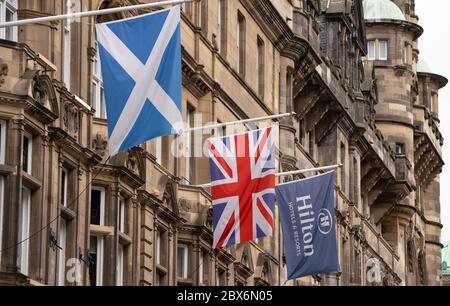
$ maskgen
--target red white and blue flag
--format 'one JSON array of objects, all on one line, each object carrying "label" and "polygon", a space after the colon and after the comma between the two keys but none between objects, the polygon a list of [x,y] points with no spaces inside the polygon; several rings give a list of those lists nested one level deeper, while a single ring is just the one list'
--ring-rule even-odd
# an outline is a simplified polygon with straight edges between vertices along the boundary
[{"label": "red white and blue flag", "polygon": [[242,134],[215,138],[209,140],[209,149],[212,190],[213,214],[214,248],[219,248],[229,245],[234,245],[273,235],[274,225],[275,177],[275,157],[274,128],[267,128]]}]

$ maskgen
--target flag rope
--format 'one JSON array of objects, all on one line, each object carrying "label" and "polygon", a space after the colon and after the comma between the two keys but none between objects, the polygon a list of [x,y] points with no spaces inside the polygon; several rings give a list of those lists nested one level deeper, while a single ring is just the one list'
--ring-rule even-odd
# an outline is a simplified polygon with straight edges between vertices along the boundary
[{"label": "flag rope", "polygon": [[[340,164],[338,165],[325,166],[323,167],[313,168],[298,170],[288,172],[284,172],[275,174],[276,177],[282,177],[292,175],[302,174],[319,171],[333,170],[335,169],[342,168],[344,164]],[[206,184],[196,185],[191,185],[192,187],[201,188],[209,188],[213,185],[210,183]]]},{"label": "flag rope", "polygon": [[34,24],[55,21],[72,19],[102,15],[124,12],[133,10],[153,8],[187,3],[193,2],[195,0],[172,0],[168,1],[162,1],[158,2],[119,7],[99,10],[79,12],[60,15],[48,16],[28,19],[5,22],[0,22],[0,28],[5,28],[24,25]]}]

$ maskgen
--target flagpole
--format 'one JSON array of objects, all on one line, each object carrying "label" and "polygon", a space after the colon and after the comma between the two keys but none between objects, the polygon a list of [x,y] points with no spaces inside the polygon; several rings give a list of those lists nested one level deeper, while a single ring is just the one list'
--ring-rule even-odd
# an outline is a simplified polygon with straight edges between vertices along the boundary
[{"label": "flagpole", "polygon": [[204,129],[210,130],[223,127],[236,125],[239,124],[244,124],[262,121],[267,120],[271,120],[278,119],[286,117],[294,116],[297,114],[294,112],[290,112],[292,113],[287,113],[276,115],[267,116],[254,118],[235,121],[230,122],[220,123],[210,125],[194,127],[186,129],[182,129],[180,130],[180,134],[193,132],[195,131],[202,130],[206,130]]},{"label": "flagpole", "polygon": [[[287,172],[284,172],[275,174],[276,177],[282,177],[292,175],[302,174],[319,171],[333,170],[336,169],[341,168],[344,166],[341,164],[337,165],[327,166],[322,167],[306,169],[299,170]],[[202,188],[208,188],[212,186],[211,182],[208,184],[196,185],[192,185],[193,187]]]},{"label": "flagpole", "polygon": [[169,1],[164,1],[127,6],[98,10],[72,13],[61,15],[50,16],[42,17],[20,20],[5,22],[0,22],[0,28],[4,28],[25,25],[55,21],[95,16],[109,14],[124,12],[134,10],[145,9],[166,6],[181,4],[186,3],[192,2],[195,0],[171,0]]}]

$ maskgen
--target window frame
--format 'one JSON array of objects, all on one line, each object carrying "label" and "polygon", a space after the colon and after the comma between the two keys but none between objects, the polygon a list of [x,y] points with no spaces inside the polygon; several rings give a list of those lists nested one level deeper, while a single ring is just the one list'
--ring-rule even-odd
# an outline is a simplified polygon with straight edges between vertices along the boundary
[{"label": "window frame", "polygon": [[[378,39],[378,60],[385,61],[389,60],[388,59],[388,47],[389,45],[388,40],[384,39],[380,39],[379,41]],[[382,45],[384,46],[385,56],[382,56]]]},{"label": "window frame", "polygon": [[30,250],[29,239],[31,223],[31,190],[25,187],[22,187],[22,201],[20,209],[19,235],[19,239],[23,242],[18,246],[19,250],[18,262],[19,266],[19,272],[25,275],[28,275],[29,269],[29,252]]},{"label": "window frame", "polygon": [[[105,225],[105,209],[106,193],[106,189],[103,187],[93,186],[91,189],[91,193],[92,191],[96,191],[100,192],[100,224],[93,224],[91,223],[89,224],[103,226]],[[92,212],[92,195],[91,198],[91,204],[90,215]]]},{"label": "window frame", "polygon": [[94,113],[95,118],[103,119],[107,119],[106,100],[103,80],[101,68],[101,62],[99,54],[98,42],[96,40],[94,44],[94,49],[96,50],[95,55],[92,60],[91,69],[92,69],[91,98],[91,105],[95,110],[95,115]]},{"label": "window frame", "polygon": [[[90,237],[91,240],[94,236],[96,239],[96,272],[95,270],[96,276],[96,282],[95,286],[102,286],[103,284],[103,278],[104,266],[103,268],[104,262],[104,236],[92,235]],[[93,286],[93,283],[89,285]],[[91,253],[91,248],[90,251]]]},{"label": "window frame", "polygon": [[156,265],[161,265],[161,244],[163,232],[162,234],[161,230],[157,229],[156,231],[155,244],[155,261]]},{"label": "window frame", "polygon": [[[62,51],[62,55],[63,77],[63,81],[65,84],[67,89],[70,90],[71,86],[71,71],[70,67],[71,61],[71,35],[72,29],[71,27],[72,23],[70,19],[67,19],[62,22],[62,45],[63,43]],[[64,6],[64,10],[65,14],[69,14],[73,12],[70,6],[71,0],[65,0]]]},{"label": "window frame", "polygon": [[[18,19],[18,0],[0,0],[0,22],[15,21]],[[16,42],[18,41],[18,26],[14,27],[4,28],[0,29],[0,39],[3,39]],[[13,17],[11,20],[6,20],[6,16],[7,10],[11,12]],[[9,40],[7,36],[7,34],[8,36],[8,31],[11,31],[11,36]]]},{"label": "window frame", "polygon": [[60,205],[67,208],[68,206],[68,188],[69,176],[69,172],[67,168],[63,167],[62,166],[61,173],[61,178],[60,182],[61,186],[60,191],[61,192]]},{"label": "window frame", "polygon": [[237,62],[237,71],[239,75],[243,78],[245,78],[246,62],[245,58],[246,56],[246,19],[244,15],[238,10],[237,13],[237,19],[236,17],[237,23],[237,34],[236,38],[237,42],[237,46],[236,50],[237,52],[236,56]]},{"label": "window frame", "polygon": [[265,43],[263,39],[260,35],[257,35],[257,64],[256,62],[257,72],[256,74],[257,78],[257,93],[259,98],[263,100],[264,100],[265,92],[265,61],[266,63],[265,56]]},{"label": "window frame", "polygon": [[6,160],[6,127],[7,129],[6,121],[2,120],[0,120],[0,164],[5,164]]},{"label": "window frame", "polygon": [[57,280],[58,286],[64,286],[65,284],[66,261],[66,252],[67,230],[67,222],[64,218],[60,218],[60,225],[58,239],[58,244],[61,249],[58,249],[58,255],[57,259],[58,267],[58,278]]},{"label": "window frame", "polygon": [[117,255],[116,278],[116,286],[123,286],[124,284],[124,258],[125,246],[119,243],[118,248]]},{"label": "window frame", "polygon": [[124,197],[119,197],[119,202],[118,221],[118,228],[119,232],[126,233],[126,221],[125,223],[126,217],[126,201]]},{"label": "window frame", "polygon": [[[376,60],[377,57],[376,52],[376,40],[368,40],[367,43],[367,60],[371,61]],[[372,53],[372,55],[370,54]],[[372,52],[371,51],[372,49]]]},{"label": "window frame", "polygon": [[[187,244],[178,244],[177,249],[177,278],[185,280],[188,279],[188,273],[189,247]],[[183,250],[182,260],[184,260],[181,262],[185,264],[183,265],[182,266],[182,271],[179,270],[178,268],[178,264],[179,254],[180,250]]]},{"label": "window frame", "polygon": [[[0,175],[0,251],[3,247],[3,225],[4,215],[4,196],[5,198],[4,190],[5,190],[4,186],[5,182],[5,178],[4,177]],[[1,263],[1,259],[2,257],[0,253],[0,255],[0,265]]]},{"label": "window frame", "polygon": [[23,134],[22,141],[22,146],[24,150],[25,143],[24,139],[27,138],[28,140],[28,146],[27,151],[28,149],[27,158],[27,168],[25,171],[23,168],[23,151],[21,156],[22,160],[22,170],[27,173],[31,175],[32,175],[32,170],[33,166],[32,164],[33,144],[33,136],[29,133],[25,131]]}]

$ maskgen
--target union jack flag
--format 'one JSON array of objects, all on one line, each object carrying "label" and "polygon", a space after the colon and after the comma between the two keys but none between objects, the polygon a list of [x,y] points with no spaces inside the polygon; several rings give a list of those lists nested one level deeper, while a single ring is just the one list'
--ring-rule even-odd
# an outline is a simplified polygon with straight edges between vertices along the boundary
[{"label": "union jack flag", "polygon": [[214,248],[219,248],[229,245],[234,245],[273,235],[274,225],[275,177],[275,153],[274,132],[272,127],[243,134],[214,138],[209,141],[209,149],[212,189]]}]

